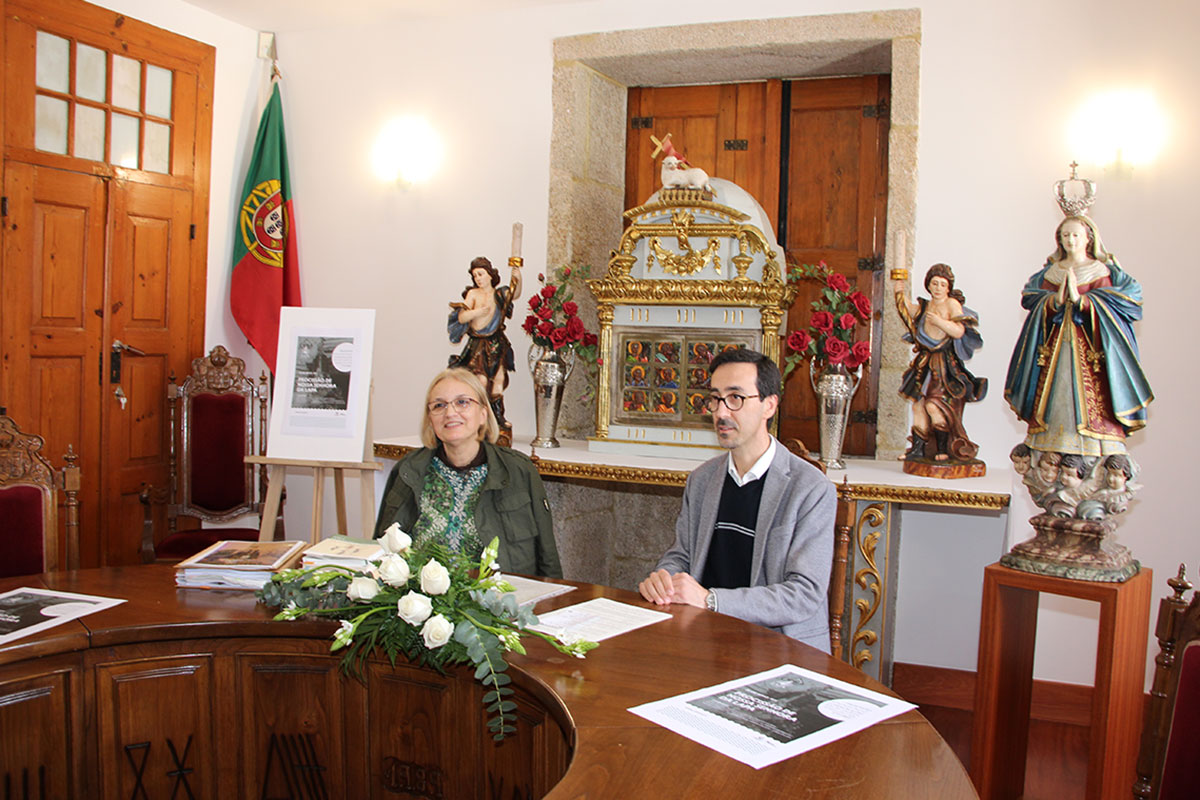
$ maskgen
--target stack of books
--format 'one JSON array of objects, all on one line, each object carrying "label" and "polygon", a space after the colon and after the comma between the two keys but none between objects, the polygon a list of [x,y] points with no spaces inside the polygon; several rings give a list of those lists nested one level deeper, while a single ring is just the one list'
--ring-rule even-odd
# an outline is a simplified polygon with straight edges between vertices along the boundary
[{"label": "stack of books", "polygon": [[276,571],[296,566],[307,542],[297,541],[268,542],[227,540],[217,542],[208,548],[176,565],[176,586],[189,588],[257,590],[267,583]]},{"label": "stack of books", "polygon": [[302,558],[302,566],[307,568],[329,565],[335,565],[361,571],[366,570],[371,562],[380,560],[387,554],[376,540],[358,539],[340,535],[336,535],[320,541],[306,550]]}]

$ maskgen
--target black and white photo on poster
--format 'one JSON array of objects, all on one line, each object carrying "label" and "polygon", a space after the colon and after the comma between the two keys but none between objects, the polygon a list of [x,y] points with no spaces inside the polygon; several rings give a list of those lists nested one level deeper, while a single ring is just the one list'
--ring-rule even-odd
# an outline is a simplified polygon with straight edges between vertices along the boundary
[{"label": "black and white photo on poster", "polygon": [[632,707],[631,712],[756,769],[760,769],[853,734],[882,721],[915,708],[911,703],[788,663],[775,668],[713,686]]},{"label": "black and white photo on poster", "polygon": [[364,460],[368,445],[366,433],[370,395],[375,311],[371,309],[349,309],[287,306],[281,309],[277,366],[267,442],[267,456],[271,458],[356,463]]},{"label": "black and white photo on poster", "polygon": [[350,381],[354,362],[354,339],[350,336],[302,336],[297,336],[296,359],[291,406],[295,409],[326,409],[345,413],[348,407]]},{"label": "black and white photo on poster", "polygon": [[688,701],[690,705],[717,715],[782,743],[787,743],[829,727],[853,715],[882,707],[883,703],[872,701],[830,685],[796,674],[786,674]]},{"label": "black and white photo on poster", "polygon": [[76,618],[125,602],[119,598],[109,598],[30,588],[20,588],[0,594],[0,644],[55,626]]}]

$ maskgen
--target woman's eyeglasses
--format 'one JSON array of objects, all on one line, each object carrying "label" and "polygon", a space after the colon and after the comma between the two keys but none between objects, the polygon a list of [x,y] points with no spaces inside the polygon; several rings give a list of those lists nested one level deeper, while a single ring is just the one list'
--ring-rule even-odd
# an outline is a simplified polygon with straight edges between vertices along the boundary
[{"label": "woman's eyeglasses", "polygon": [[466,413],[472,405],[479,402],[472,397],[461,396],[449,402],[441,401],[435,401],[427,404],[427,410],[430,416],[441,416],[445,414],[451,406],[459,413]]}]

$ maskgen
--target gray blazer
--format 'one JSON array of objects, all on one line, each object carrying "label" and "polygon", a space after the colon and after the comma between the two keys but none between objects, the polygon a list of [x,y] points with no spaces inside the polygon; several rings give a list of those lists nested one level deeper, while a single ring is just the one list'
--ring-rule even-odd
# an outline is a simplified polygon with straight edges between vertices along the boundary
[{"label": "gray blazer", "polygon": [[[770,628],[829,653],[828,589],[833,553],[836,492],[831,482],[817,469],[776,443],[776,453],[766,477],[757,520],[751,567],[752,582],[747,588],[714,590],[719,612]],[[677,524],[675,542],[656,565],[670,573],[687,572],[698,579],[703,572],[714,529],[721,494],[727,472],[727,454],[705,462],[689,475]]]}]

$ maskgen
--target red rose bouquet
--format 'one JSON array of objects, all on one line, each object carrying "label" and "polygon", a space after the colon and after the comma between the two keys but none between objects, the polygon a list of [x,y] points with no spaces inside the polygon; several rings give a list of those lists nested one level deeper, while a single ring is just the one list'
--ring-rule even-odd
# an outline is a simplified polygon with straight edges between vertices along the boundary
[{"label": "red rose bouquet", "polygon": [[[586,266],[572,268],[564,265],[553,269],[549,275],[538,274],[540,289],[530,297],[528,302],[529,312],[522,326],[536,346],[550,350],[572,352],[582,360],[590,376],[596,370],[598,337],[593,333],[589,332],[579,314],[578,304],[574,300],[576,281],[587,279],[590,268]],[[590,399],[591,385],[589,380],[589,387],[585,392],[585,399]]]},{"label": "red rose bouquet", "polygon": [[820,282],[823,286],[820,297],[812,303],[813,312],[807,330],[796,330],[790,333],[785,343],[785,364],[783,373],[785,377],[803,361],[814,358],[822,359],[831,364],[843,363],[848,369],[855,369],[870,360],[870,346],[868,341],[854,341],[858,325],[868,322],[872,312],[870,299],[860,291],[852,291],[846,276],[830,270],[823,260],[814,265],[803,264],[793,267],[788,274],[788,281],[812,280]]}]

